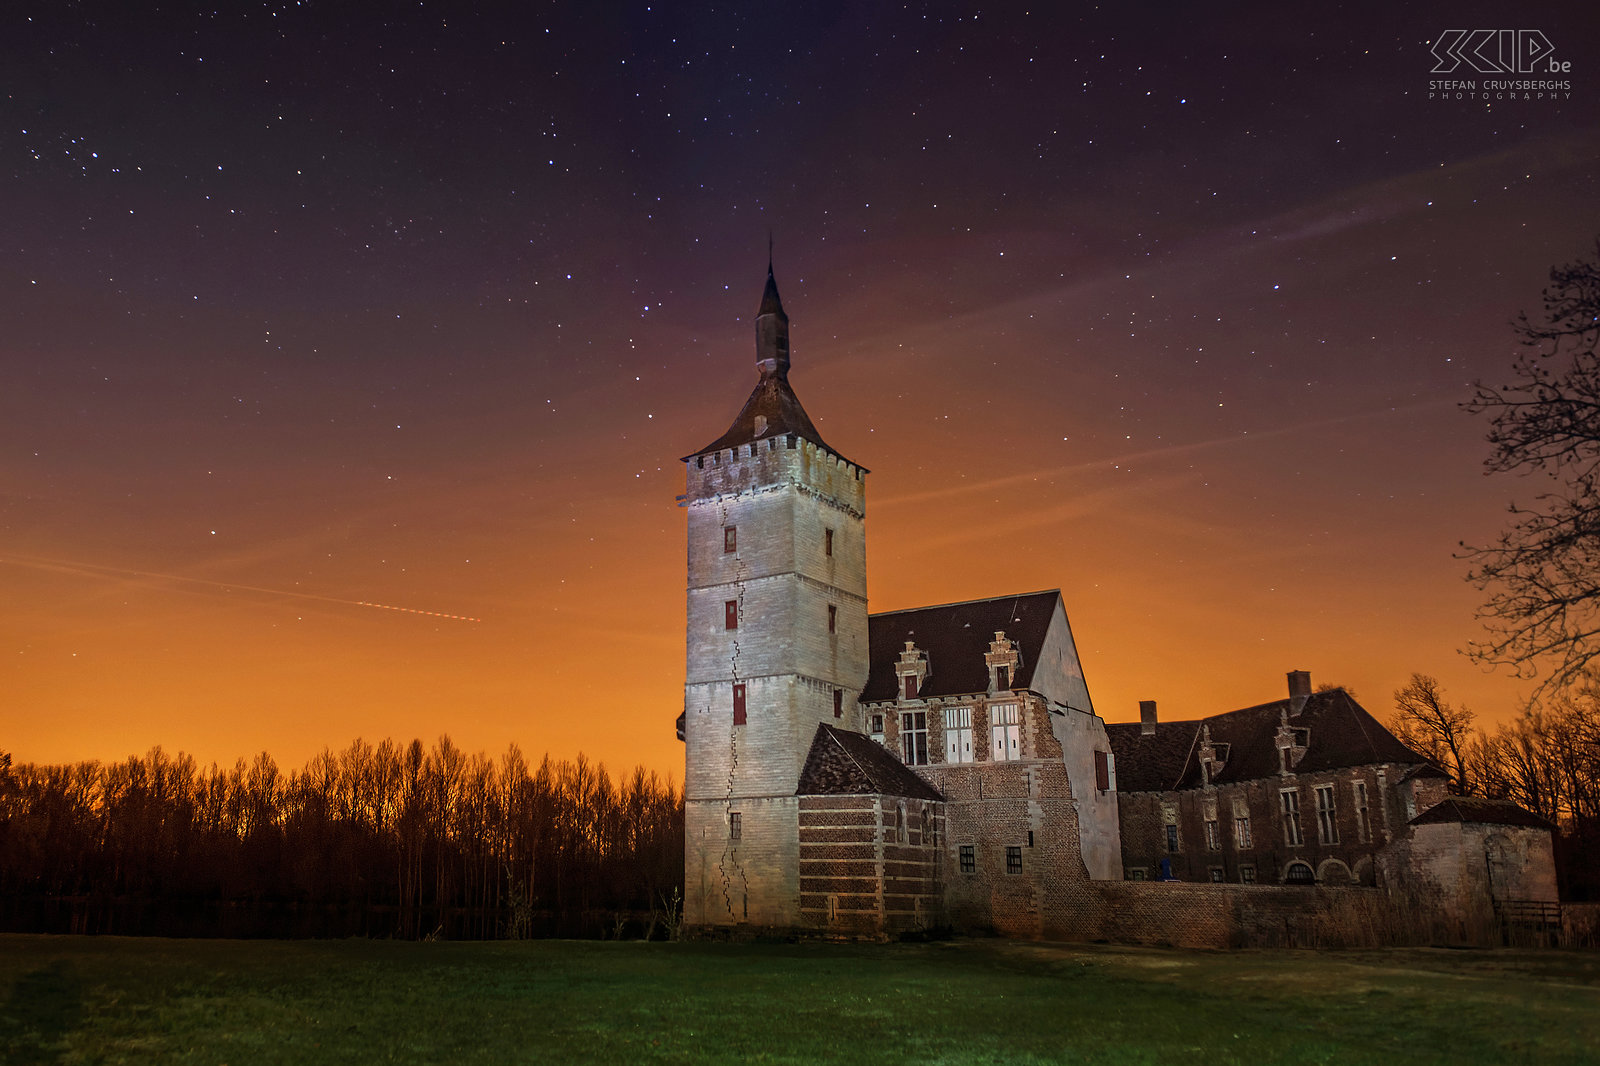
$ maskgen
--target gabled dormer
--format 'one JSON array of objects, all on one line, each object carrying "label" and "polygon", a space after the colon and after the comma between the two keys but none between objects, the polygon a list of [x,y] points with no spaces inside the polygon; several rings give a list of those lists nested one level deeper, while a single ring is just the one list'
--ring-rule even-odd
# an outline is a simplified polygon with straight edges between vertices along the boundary
[{"label": "gabled dormer", "polygon": [[898,694],[900,699],[907,700],[919,699],[930,673],[930,665],[927,652],[917,648],[914,640],[907,640],[894,669],[898,680]]},{"label": "gabled dormer", "polygon": [[992,694],[1011,689],[1016,682],[1018,669],[1021,664],[1020,648],[1016,642],[1007,638],[1004,630],[996,630],[985,657],[985,661],[989,675],[988,692]]}]

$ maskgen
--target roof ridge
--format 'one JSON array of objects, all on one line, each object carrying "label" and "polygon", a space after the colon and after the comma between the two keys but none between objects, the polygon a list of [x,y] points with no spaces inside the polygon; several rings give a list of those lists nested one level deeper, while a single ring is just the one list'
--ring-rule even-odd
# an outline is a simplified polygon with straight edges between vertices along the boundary
[{"label": "roof ridge", "polygon": [[875,618],[907,613],[953,607],[996,602],[1009,599],[1015,600],[1053,593],[1060,596],[1062,590],[1058,587],[1051,589],[1043,589],[1032,592],[1007,594],[997,596],[904,608],[888,611],[874,612],[869,616]]}]

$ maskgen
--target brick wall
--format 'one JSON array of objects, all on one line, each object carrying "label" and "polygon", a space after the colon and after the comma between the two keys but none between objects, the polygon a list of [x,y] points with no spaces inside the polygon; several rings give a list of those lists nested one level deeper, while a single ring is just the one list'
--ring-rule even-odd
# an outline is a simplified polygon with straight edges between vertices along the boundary
[{"label": "brick wall", "polygon": [[[875,937],[946,924],[941,891],[941,853],[934,843],[944,830],[943,804],[860,794],[856,796],[803,797],[800,801],[799,908],[802,925],[824,934]],[[923,812],[928,815],[928,840],[923,837]]]},{"label": "brick wall", "polygon": [[[1158,793],[1120,793],[1119,798],[1123,866],[1127,875],[1158,879],[1163,858],[1169,860],[1173,877],[1186,882],[1210,882],[1217,870],[1225,883],[1242,883],[1252,871],[1257,884],[1279,884],[1293,863],[1305,863],[1322,885],[1358,884],[1372,886],[1377,878],[1376,856],[1384,844],[1404,834],[1407,795],[1422,782],[1398,783],[1406,767],[1385,765],[1347,768]],[[1324,842],[1318,811],[1318,786],[1333,787],[1333,818],[1338,842]],[[1300,843],[1291,845],[1280,794],[1291,788],[1298,798]],[[1235,820],[1235,802],[1242,803],[1250,822],[1249,846],[1244,845]],[[1177,816],[1178,851],[1168,851],[1166,827],[1169,811]],[[1367,806],[1364,824],[1357,806],[1355,783],[1365,784]],[[1212,848],[1205,824],[1215,812],[1217,847]]]}]

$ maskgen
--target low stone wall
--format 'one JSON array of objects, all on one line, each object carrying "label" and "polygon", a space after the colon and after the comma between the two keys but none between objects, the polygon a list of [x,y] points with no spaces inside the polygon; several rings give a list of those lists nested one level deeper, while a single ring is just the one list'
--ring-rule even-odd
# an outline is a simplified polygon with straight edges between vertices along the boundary
[{"label": "low stone wall", "polygon": [[1157,946],[1220,949],[1248,947],[1348,947],[1405,944],[1469,944],[1487,942],[1493,931],[1460,925],[1425,903],[1393,896],[1375,888],[1092,881],[1075,888],[1045,932],[1046,937]]}]

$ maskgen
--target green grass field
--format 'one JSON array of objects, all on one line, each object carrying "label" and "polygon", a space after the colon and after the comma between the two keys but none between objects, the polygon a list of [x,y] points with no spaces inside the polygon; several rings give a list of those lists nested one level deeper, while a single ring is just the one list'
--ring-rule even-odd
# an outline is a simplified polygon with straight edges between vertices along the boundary
[{"label": "green grass field", "polygon": [[0,1046],[10,1063],[392,1063],[518,1062],[1063,1063],[1451,1063],[1600,1063],[1600,955],[1563,952],[1404,950],[1376,952],[1245,952],[1226,954],[985,941],[905,945],[596,943],[563,941],[478,943],[188,941],[0,936]]}]

